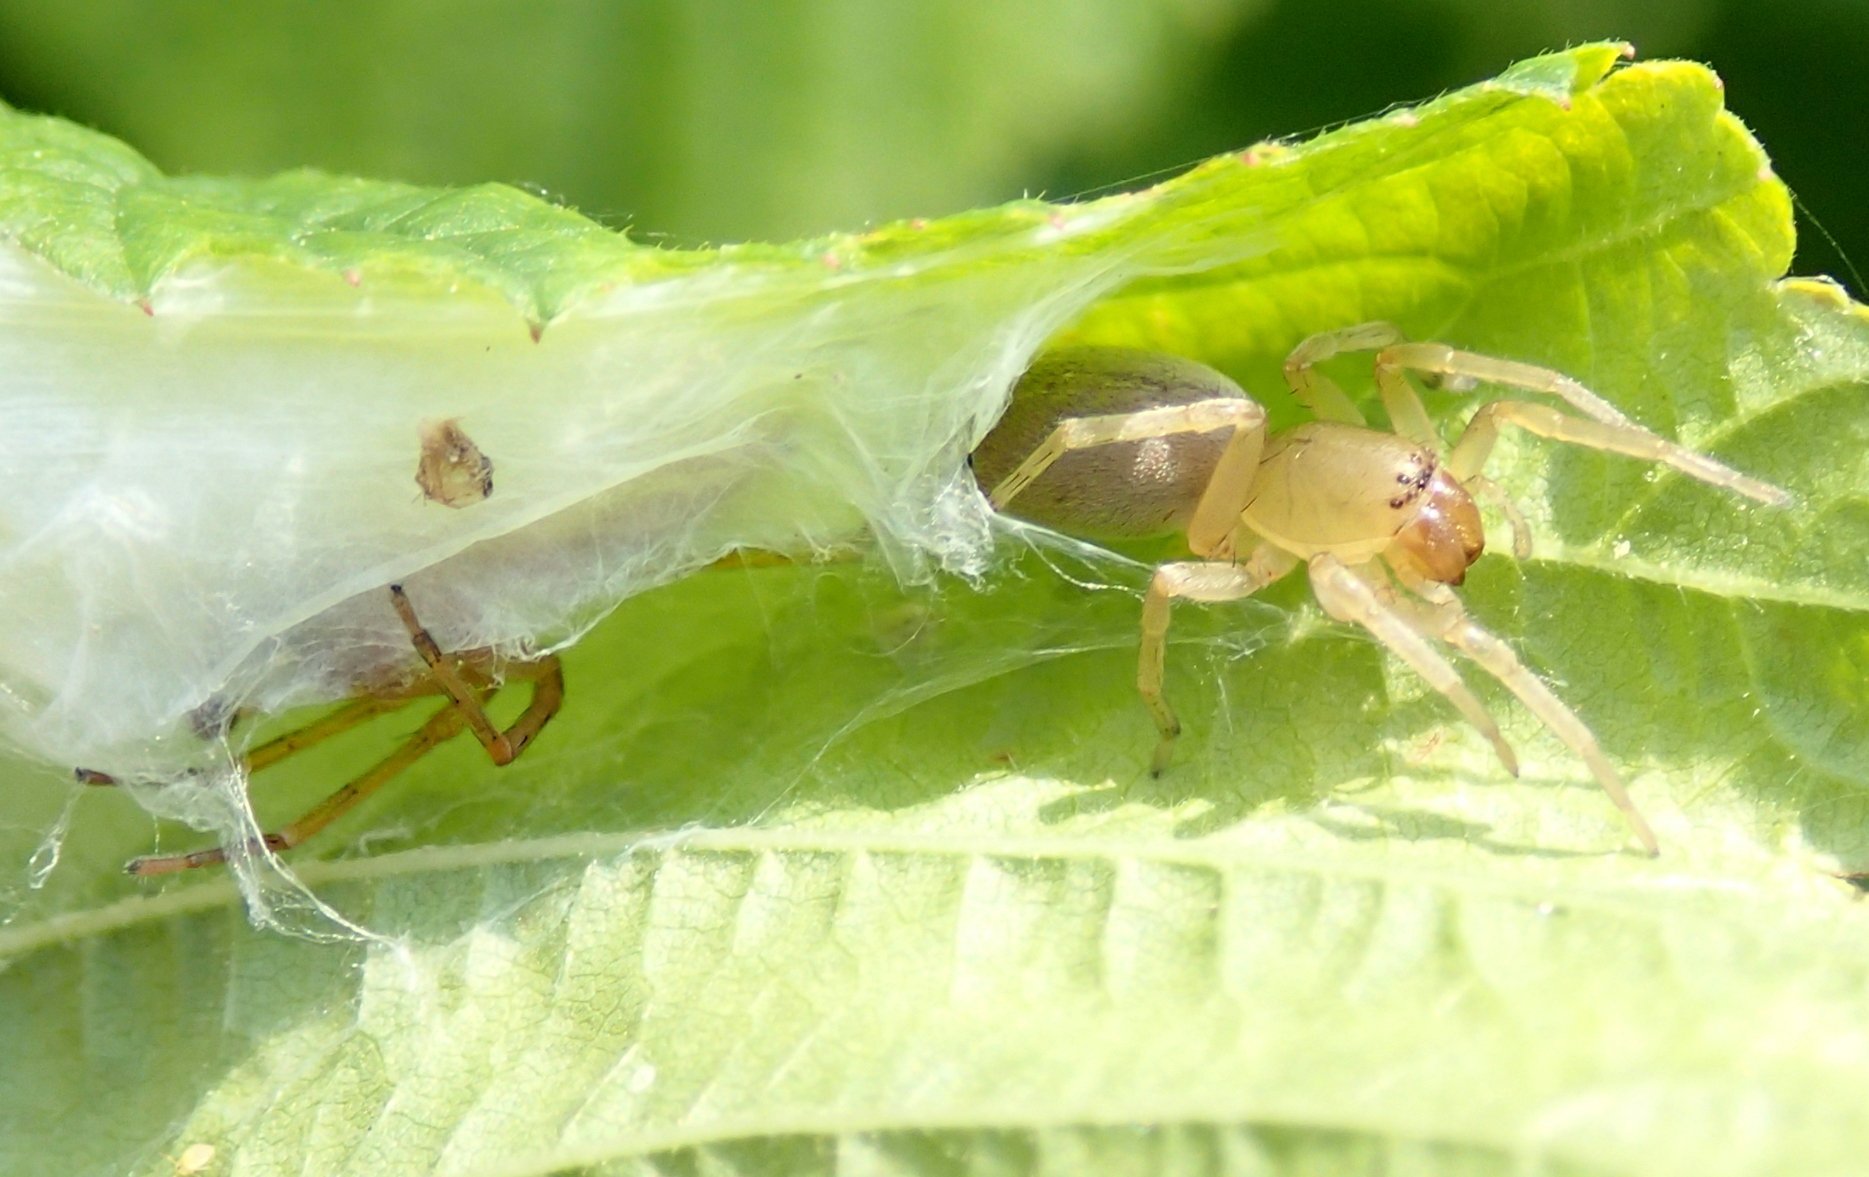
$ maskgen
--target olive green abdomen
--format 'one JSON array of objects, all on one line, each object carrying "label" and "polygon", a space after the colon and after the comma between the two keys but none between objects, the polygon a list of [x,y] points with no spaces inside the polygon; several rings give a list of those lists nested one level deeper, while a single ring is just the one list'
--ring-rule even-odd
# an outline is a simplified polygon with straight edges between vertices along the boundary
[{"label": "olive green abdomen", "polygon": [[[1008,513],[1085,538],[1148,538],[1183,530],[1232,431],[1228,429],[1109,444],[1065,454],[1007,507]],[[1228,396],[1246,397],[1237,384],[1214,369],[1184,358],[1110,346],[1059,349],[1039,357],[1015,387],[1007,412],[971,454],[976,481],[988,492],[1031,454],[1062,420],[1113,415]]]}]

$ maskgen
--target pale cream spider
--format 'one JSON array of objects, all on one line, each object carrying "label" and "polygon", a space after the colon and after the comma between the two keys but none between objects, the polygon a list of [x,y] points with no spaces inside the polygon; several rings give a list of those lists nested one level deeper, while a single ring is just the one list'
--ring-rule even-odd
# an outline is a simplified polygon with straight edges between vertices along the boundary
[{"label": "pale cream spider", "polygon": [[[1267,436],[1265,410],[1224,374],[1184,358],[1119,348],[1073,347],[1041,356],[1015,387],[1010,408],[973,453],[974,472],[996,509],[1090,538],[1142,538],[1182,531],[1196,559],[1159,566],[1144,599],[1138,688],[1160,734],[1151,769],[1165,770],[1181,725],[1163,695],[1165,640],[1174,599],[1216,602],[1246,598],[1305,562],[1316,599],[1330,617],[1361,626],[1415,670],[1489,740],[1508,772],[1518,775],[1517,759],[1501,730],[1435,643],[1451,645],[1495,677],[1586,763],[1650,855],[1659,843],[1589,728],[1497,637],[1469,618],[1453,590],[1484,549],[1482,519],[1469,490],[1494,501],[1508,517],[1518,557],[1530,555],[1525,521],[1482,471],[1503,424],[1564,442],[1661,463],[1704,482],[1777,507],[1791,502],[1787,493],[1650,432],[1574,380],[1555,371],[1431,343],[1409,342],[1389,323],[1371,323],[1312,336],[1291,352],[1283,371],[1294,395],[1318,419]],[[1554,396],[1584,416],[1509,398],[1482,403],[1445,459],[1442,441],[1406,373],[1413,371],[1463,393],[1483,382]],[[1374,350],[1376,385],[1394,432],[1372,431],[1349,398],[1314,366],[1342,351]]]}]

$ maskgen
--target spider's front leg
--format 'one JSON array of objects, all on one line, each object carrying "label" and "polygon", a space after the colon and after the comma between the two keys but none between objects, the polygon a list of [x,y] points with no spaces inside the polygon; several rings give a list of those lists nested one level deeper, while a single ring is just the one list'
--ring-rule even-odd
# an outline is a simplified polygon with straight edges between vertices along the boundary
[{"label": "spider's front leg", "polygon": [[1445,390],[1467,393],[1483,382],[1555,397],[1583,416],[1569,416],[1545,405],[1508,399],[1487,402],[1475,413],[1444,464],[1450,473],[1467,484],[1481,475],[1502,426],[1511,425],[1554,440],[1666,465],[1695,479],[1769,505],[1783,507],[1793,501],[1784,489],[1744,474],[1704,454],[1675,443],[1638,424],[1575,379],[1554,370],[1431,342],[1408,342],[1392,324],[1368,323],[1311,337],[1298,346],[1286,368],[1296,390],[1300,380],[1321,380],[1307,371],[1310,364],[1344,351],[1375,350],[1374,374],[1385,409],[1398,433],[1425,444],[1433,444],[1434,431],[1420,398],[1405,376],[1409,372],[1435,378]]},{"label": "spider's front leg", "polygon": [[1509,399],[1487,402],[1475,413],[1447,459],[1447,467],[1456,477],[1469,480],[1480,475],[1503,425],[1512,425],[1534,434],[1570,444],[1662,464],[1705,483],[1778,508],[1791,504],[1792,496],[1783,489],[1741,473],[1708,456],[1679,445],[1629,421],[1609,422],[1572,417],[1547,406]]},{"label": "spider's front leg", "polygon": [[1411,667],[1428,684],[1455,705],[1467,722],[1488,739],[1505,769],[1516,778],[1519,772],[1518,758],[1493,717],[1465,683],[1459,672],[1399,606],[1394,594],[1330,553],[1321,553],[1308,561],[1308,573],[1314,595],[1329,617],[1361,627]]},{"label": "spider's front leg", "polygon": [[1456,594],[1448,586],[1420,579],[1399,568],[1397,574],[1420,601],[1398,600],[1393,607],[1416,630],[1451,645],[1481,667],[1513,693],[1546,728],[1561,739],[1589,768],[1601,787],[1625,817],[1649,855],[1659,855],[1659,843],[1653,831],[1628,794],[1620,775],[1587,725],[1525,666],[1509,644],[1470,618]]}]

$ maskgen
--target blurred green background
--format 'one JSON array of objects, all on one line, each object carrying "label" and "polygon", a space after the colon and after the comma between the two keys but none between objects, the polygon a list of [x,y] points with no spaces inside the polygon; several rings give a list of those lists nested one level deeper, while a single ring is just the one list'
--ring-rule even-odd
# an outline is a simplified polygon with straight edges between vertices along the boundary
[{"label": "blurred green background", "polygon": [[1869,258],[1869,187],[1853,129],[1869,93],[1869,3],[1864,0],[924,0],[293,0],[5,0],[0,5],[0,97],[21,108],[64,115],[126,139],[169,171],[257,174],[303,166],[439,185],[502,179],[652,239],[685,245],[750,238],[787,238],[902,216],[940,214],[1031,193],[1058,197],[1108,189],[1268,136],[1296,135],[1486,77],[1512,60],[1586,39],[1629,38],[1645,57],[1682,56],[1710,62],[1806,207],[1799,269],[1859,281],[1808,218],[1820,220],[1846,253]]}]

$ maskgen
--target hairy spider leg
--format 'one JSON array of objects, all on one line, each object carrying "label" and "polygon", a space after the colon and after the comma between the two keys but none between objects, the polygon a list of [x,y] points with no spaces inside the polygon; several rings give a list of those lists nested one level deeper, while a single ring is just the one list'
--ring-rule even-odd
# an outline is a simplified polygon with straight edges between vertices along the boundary
[{"label": "hairy spider leg", "polygon": [[528,676],[535,686],[530,704],[517,720],[504,731],[497,729],[484,709],[482,692],[464,680],[456,661],[441,653],[435,640],[419,622],[400,584],[389,587],[393,607],[409,632],[412,641],[437,687],[453,701],[464,721],[496,766],[505,766],[518,756],[562,705],[564,679],[555,656],[536,660],[530,664],[543,672]]},{"label": "hairy spider leg", "polygon": [[[445,656],[417,618],[400,586],[391,586],[392,604],[427,667],[428,688],[356,700],[323,718],[261,746],[242,762],[248,772],[257,771],[347,730],[376,715],[396,710],[422,694],[440,693],[449,701],[396,751],[335,791],[304,815],[259,840],[266,850],[276,852],[296,846],[322,830],[438,745],[466,729],[472,730],[496,765],[509,764],[536,736],[563,705],[564,689],[562,667],[556,656],[505,664],[498,680],[472,663],[477,656],[492,661],[483,650]],[[167,874],[223,863],[228,857],[224,847],[185,854],[146,856],[132,860],[124,869],[136,876]],[[484,704],[511,678],[531,683],[533,693],[523,713],[503,731],[493,726]]]},{"label": "hairy spider leg", "polygon": [[1360,626],[1410,666],[1426,683],[1449,700],[1476,730],[1489,740],[1506,771],[1515,778],[1519,773],[1517,757],[1495,720],[1465,683],[1458,671],[1396,607],[1391,594],[1381,592],[1335,555],[1320,552],[1308,561],[1307,569],[1313,593],[1329,617]]},{"label": "hairy spider leg", "polygon": [[[1547,406],[1512,400],[1495,400],[1482,405],[1469,422],[1446,461],[1447,470],[1463,483],[1483,470],[1502,425],[1513,425],[1532,433],[1566,443],[1663,464],[1700,481],[1773,506],[1788,506],[1793,497],[1781,488],[1743,474],[1706,455],[1672,442],[1636,423],[1578,381],[1552,369],[1456,349],[1440,343],[1406,342],[1397,328],[1385,323],[1370,323],[1312,337],[1293,352],[1324,358],[1342,351],[1376,349],[1375,378],[1385,408],[1397,433],[1439,448],[1421,399],[1404,374],[1410,371],[1443,379],[1446,390],[1465,393],[1484,382],[1557,397],[1588,419],[1569,416]],[[1419,438],[1413,431],[1421,427],[1428,432]]]},{"label": "hairy spider leg", "polygon": [[1161,734],[1151,761],[1151,775],[1160,776],[1168,766],[1182,726],[1164,695],[1166,639],[1174,599],[1213,603],[1244,599],[1286,575],[1297,563],[1296,558],[1271,544],[1260,543],[1243,565],[1226,562],[1176,562],[1158,566],[1144,600],[1137,684],[1144,703]]},{"label": "hairy spider leg", "polygon": [[1627,792],[1622,779],[1587,725],[1537,676],[1526,667],[1510,645],[1469,617],[1457,595],[1448,587],[1396,569],[1397,578],[1421,601],[1395,600],[1391,608],[1417,631],[1452,646],[1499,681],[1548,729],[1558,736],[1590,769],[1604,791],[1623,814],[1649,856],[1659,855],[1659,841]]},{"label": "hairy spider leg", "polygon": [[1227,558],[1232,555],[1235,537],[1265,442],[1265,410],[1256,402],[1243,397],[1218,397],[1189,403],[1111,415],[1068,418],[1059,422],[1045,439],[989,492],[989,502],[999,511],[1068,452],[1111,444],[1214,431],[1231,426],[1234,430],[1221,454],[1187,528],[1189,547],[1197,555]]}]

